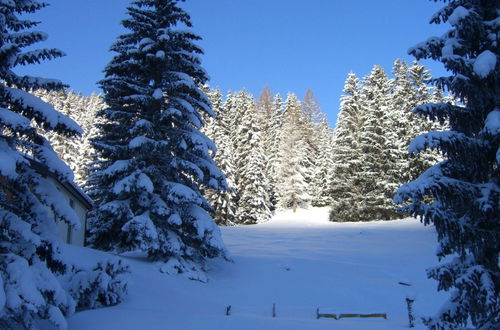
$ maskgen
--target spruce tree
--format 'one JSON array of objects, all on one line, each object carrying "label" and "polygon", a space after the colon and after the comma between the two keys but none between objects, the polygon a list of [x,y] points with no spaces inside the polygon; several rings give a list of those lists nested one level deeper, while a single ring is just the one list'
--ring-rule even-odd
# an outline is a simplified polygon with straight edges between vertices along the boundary
[{"label": "spruce tree", "polygon": [[340,108],[334,132],[333,145],[333,169],[330,174],[332,182],[330,192],[333,199],[329,218],[332,221],[352,221],[356,219],[353,210],[353,205],[352,201],[359,198],[362,193],[356,179],[361,171],[362,150],[361,147],[361,134],[364,124],[365,117],[362,114],[363,95],[361,92],[362,85],[359,79],[354,73],[349,73],[345,83],[341,100]]},{"label": "spruce tree", "polygon": [[257,109],[253,97],[242,90],[237,96],[235,100],[236,111],[239,117],[235,136],[233,141],[235,156],[235,175],[236,187],[238,187],[238,195],[236,215],[237,223],[242,224],[252,224],[264,222],[269,220],[271,215],[269,207],[270,203],[268,191],[269,182],[265,172],[265,165]]},{"label": "spruce tree", "polygon": [[92,93],[89,97],[83,97],[83,105],[80,112],[78,114],[77,121],[84,131],[82,137],[78,142],[78,152],[76,156],[76,162],[77,166],[74,171],[75,175],[75,182],[85,189],[89,173],[88,169],[93,161],[95,152],[91,142],[92,138],[96,136],[97,132],[95,125],[102,119],[97,117],[98,112],[105,109],[106,105],[101,94]]},{"label": "spruce tree", "polygon": [[173,0],[136,0],[128,8],[128,17],[121,23],[129,32],[118,37],[110,49],[117,53],[105,69],[105,78],[100,82],[108,108],[98,114],[106,121],[98,125],[101,134],[92,140],[98,159],[89,177],[90,191],[98,206],[89,216],[90,243],[96,248],[119,252],[142,250],[153,260],[168,263],[161,269],[167,272],[189,272],[202,268],[206,259],[225,255],[225,249],[218,228],[208,213],[211,208],[200,192],[201,188],[226,189],[224,175],[217,168],[211,156],[216,147],[200,130],[203,122],[201,112],[213,115],[209,101],[200,87],[208,80],[199,58],[203,51],[194,43],[201,38],[184,28],[191,27],[190,16]]},{"label": "spruce tree", "polygon": [[407,182],[416,179],[418,175],[431,166],[437,163],[440,159],[439,155],[435,152],[428,151],[417,154],[409,154],[407,150],[410,143],[416,136],[424,132],[435,129],[443,129],[444,126],[432,123],[415,115],[412,111],[416,106],[433,102],[443,102],[444,99],[441,94],[439,89],[432,85],[430,72],[416,61],[409,67],[403,60],[396,60],[393,69],[394,78],[391,96],[391,117],[392,123],[390,126],[393,138],[397,145],[397,150],[393,150],[394,156],[397,155],[396,168],[392,181],[399,187],[401,182]]},{"label": "spruce tree", "polygon": [[[95,269],[83,269],[77,264],[80,260],[69,260],[65,255],[65,246],[58,234],[57,222],[63,222],[74,228],[80,227],[80,222],[76,214],[59,191],[51,178],[55,178],[62,183],[74,181],[71,169],[57,156],[46,136],[58,136],[61,140],[75,138],[82,133],[81,128],[72,120],[27,91],[50,90],[62,91],[64,86],[59,80],[17,75],[14,71],[15,67],[37,63],[62,56],[62,52],[56,49],[35,49],[34,44],[47,39],[46,33],[30,30],[39,24],[20,16],[24,14],[33,13],[47,5],[35,0],[13,0],[0,2],[0,80],[0,192],[0,329],[37,329],[41,326],[67,330],[66,317],[71,315],[74,311],[119,303],[126,292],[126,280],[115,276],[128,271],[128,267],[114,261],[99,263]],[[87,303],[91,296],[92,304]]]},{"label": "spruce tree", "polygon": [[364,95],[364,107],[363,116],[365,116],[361,139],[362,160],[361,171],[358,180],[362,193],[358,201],[359,219],[393,219],[402,216],[396,212],[392,199],[397,183],[393,181],[399,168],[398,159],[398,140],[392,130],[395,114],[391,113],[391,97],[390,93],[392,83],[381,66],[375,65],[371,72],[365,79],[362,91]]},{"label": "spruce tree", "polygon": [[461,104],[441,103],[432,103],[415,108],[414,112],[431,120],[449,123],[449,130],[428,132],[417,137],[410,146],[410,151],[417,153],[428,148],[439,150],[445,159],[422,173],[418,179],[402,186],[397,193],[395,199],[398,203],[408,202],[402,209],[414,216],[418,216],[425,225],[433,224],[437,231],[439,246],[437,254],[442,263],[438,266],[428,270],[428,276],[439,281],[438,290],[452,291],[449,300],[434,317],[425,318],[425,324],[432,329],[460,329],[472,326],[479,329],[497,329],[500,321],[500,269],[498,264],[500,247],[500,200],[500,155],[499,151],[500,137],[500,64],[498,39],[500,6],[498,0],[465,0],[461,1],[445,1],[444,7],[432,17],[432,23],[449,23],[452,28],[441,37],[433,37],[411,49],[409,53],[420,59],[430,58],[441,61],[452,74],[448,77],[437,78],[436,82],[459,98]]},{"label": "spruce tree", "polygon": [[62,52],[55,49],[25,49],[47,38],[46,34],[30,30],[39,23],[23,19],[19,15],[35,12],[47,5],[34,0],[17,0],[0,2],[0,80],[0,176],[0,328],[36,328],[36,319],[48,320],[59,329],[66,329],[65,317],[74,311],[74,301],[63,289],[56,276],[66,273],[66,264],[62,258],[56,223],[52,215],[71,226],[77,227],[79,223],[76,215],[69,206],[59,202],[63,198],[54,185],[39,170],[52,171],[61,181],[72,181],[72,171],[57,157],[48,141],[39,132],[43,130],[61,134],[67,137],[82,133],[76,122],[57,112],[53,107],[25,91],[33,89],[62,89],[63,85],[56,80],[17,75],[14,71],[15,66],[32,64],[62,56]]},{"label": "spruce tree", "polygon": [[225,175],[228,188],[224,191],[211,189],[207,190],[206,195],[213,209],[213,217],[217,224],[227,226],[236,224],[236,193],[234,179],[235,171],[233,147],[230,140],[230,123],[220,90],[216,89],[206,93],[212,105],[213,110],[217,118],[207,118],[206,123],[205,133],[216,144],[217,150],[214,159],[218,167]]},{"label": "spruce tree", "polygon": [[92,159],[93,149],[90,140],[91,136],[95,135],[95,126],[97,112],[105,108],[104,102],[101,95],[92,94],[88,97],[85,96],[72,90],[68,92],[64,90],[58,91],[50,91],[39,89],[30,93],[39,97],[44,101],[54,106],[55,109],[75,120],[83,130],[82,136],[68,139],[51,132],[42,133],[51,143],[58,156],[67,163],[74,173],[74,180],[80,187],[84,187],[87,180],[87,168]]},{"label": "spruce tree", "polygon": [[347,158],[345,162],[339,163],[341,156],[337,158],[338,171],[333,175],[338,176],[338,180],[345,180],[340,186],[333,189],[340,190],[335,195],[335,200],[330,215],[331,221],[366,221],[376,219],[391,219],[397,216],[391,197],[394,192],[391,180],[392,173],[395,169],[394,157],[388,152],[396,147],[388,134],[390,122],[390,99],[391,81],[381,66],[375,65],[370,74],[365,77],[363,83],[358,87],[356,78],[352,76],[348,78],[348,93],[345,104],[348,109],[346,127],[338,126],[341,130],[337,135],[344,140],[345,145],[352,147],[341,151]]},{"label": "spruce tree", "polygon": [[404,217],[404,213],[398,212],[392,200],[392,196],[400,185],[414,176],[415,167],[421,170],[435,163],[438,159],[435,153],[408,156],[407,149],[410,140],[431,126],[410,112],[417,105],[441,98],[439,90],[429,85],[430,73],[415,62],[410,68],[404,61],[397,60],[393,67],[394,78],[390,80],[380,66],[374,66],[373,71],[360,82],[354,74],[349,74],[345,87],[336,128],[334,134],[334,155],[331,190],[330,194],[333,198],[330,219],[334,221],[364,221],[376,219],[391,219]]},{"label": "spruce tree", "polygon": [[261,134],[262,147],[265,165],[265,175],[268,179],[269,183],[267,190],[270,202],[269,208],[272,212],[276,208],[277,202],[277,192],[276,171],[278,163],[279,135],[280,135],[282,110],[282,101],[279,95],[273,96],[269,88],[265,87],[256,103],[257,107],[259,123]]},{"label": "spruce tree", "polygon": [[309,176],[309,163],[307,159],[308,145],[301,128],[302,120],[302,110],[300,102],[295,94],[289,93],[285,102],[285,110],[281,132],[279,154],[280,162],[278,170],[278,205],[282,208],[291,208],[295,212],[298,207],[306,207],[310,202],[309,188],[307,180]]},{"label": "spruce tree", "polygon": [[333,154],[334,156],[333,134],[325,118],[320,124],[316,126],[315,134],[317,135],[317,150],[315,156],[315,163],[316,165],[313,171],[311,194],[312,200],[311,205],[320,207],[330,205],[333,201],[333,196],[331,195],[332,177],[333,179],[332,170],[334,165]]},{"label": "spruce tree", "polygon": [[301,111],[299,118],[297,129],[300,133],[305,146],[303,164],[305,168],[305,177],[307,188],[307,192],[311,198],[310,202],[314,203],[314,195],[317,189],[315,180],[315,176],[318,168],[320,160],[319,156],[320,150],[319,151],[322,131],[321,133],[319,126],[325,119],[325,115],[321,110],[318,100],[315,98],[312,90],[308,89],[301,104]]}]

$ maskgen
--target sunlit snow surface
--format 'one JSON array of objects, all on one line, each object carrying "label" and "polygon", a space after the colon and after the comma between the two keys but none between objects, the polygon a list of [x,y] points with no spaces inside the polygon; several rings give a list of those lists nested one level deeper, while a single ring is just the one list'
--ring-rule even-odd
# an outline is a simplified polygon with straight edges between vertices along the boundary
[{"label": "sunlit snow surface", "polygon": [[[160,273],[155,265],[140,259],[126,258],[133,267],[132,283],[128,299],[119,306],[78,313],[70,319],[69,329],[93,330],[188,329],[401,329],[409,327],[405,298],[409,295],[415,297],[414,309],[416,315],[433,315],[447,296],[436,292],[436,281],[426,279],[425,268],[435,265],[436,236],[433,227],[425,227],[416,220],[378,221],[367,223],[331,223],[327,221],[328,208],[317,208],[308,210],[280,212],[268,223],[241,227],[222,227],[222,235],[235,262],[229,263],[219,260],[211,262],[208,283],[192,281],[180,276],[170,276]],[[388,313],[388,319],[316,319],[316,310],[330,313]],[[74,248],[73,252],[83,259],[96,258],[104,253]],[[230,317],[225,315],[227,305],[232,305]],[[276,304],[276,318],[272,317],[272,304]],[[417,320],[417,328],[425,328]],[[411,283],[410,287],[397,282]]]}]

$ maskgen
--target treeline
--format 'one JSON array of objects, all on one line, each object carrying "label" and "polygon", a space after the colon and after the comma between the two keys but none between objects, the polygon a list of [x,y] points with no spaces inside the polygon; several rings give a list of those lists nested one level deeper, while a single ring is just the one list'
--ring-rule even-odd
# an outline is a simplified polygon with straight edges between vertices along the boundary
[{"label": "treeline", "polygon": [[322,192],[315,187],[320,187],[321,175],[320,169],[326,169],[330,164],[322,158],[325,149],[332,149],[332,133],[325,118],[310,89],[301,102],[295,94],[289,93],[284,100],[279,94],[273,96],[269,88],[265,88],[257,100],[250,94],[244,91],[228,94],[224,100],[219,90],[209,90],[208,94],[217,117],[213,119],[208,119],[204,131],[214,142],[218,150],[214,160],[227,177],[229,188],[226,192],[207,191],[207,196],[214,209],[214,217],[217,223],[225,225],[250,224],[268,221],[272,211],[278,208],[296,208],[321,200]]},{"label": "treeline", "polygon": [[76,136],[70,139],[60,135],[50,132],[44,133],[51,143],[53,148],[61,159],[70,167],[74,174],[74,180],[79,186],[84,187],[88,177],[88,167],[95,155],[91,142],[91,138],[95,136],[97,131],[96,125],[98,121],[97,113],[106,108],[102,95],[93,93],[89,96],[86,96],[73,90],[67,91],[63,90],[49,92],[42,89],[30,92],[50,104],[61,113],[68,116],[77,122],[83,131],[82,136]]},{"label": "treeline", "polygon": [[218,224],[227,225],[259,223],[268,220],[273,209],[280,208],[295,208],[309,205],[318,206],[332,206],[330,220],[335,221],[366,221],[376,219],[393,219],[402,217],[394,205],[392,197],[400,185],[415,178],[420,173],[438,160],[437,153],[410,155],[407,151],[409,142],[418,135],[436,127],[410,113],[415,106],[431,102],[442,102],[444,98],[440,90],[430,85],[430,72],[416,62],[410,66],[400,59],[394,62],[392,79],[388,77],[381,66],[375,66],[369,75],[360,80],[351,72],[346,81],[335,131],[329,128],[326,118],[312,92],[308,91],[301,102],[294,93],[289,93],[284,101],[279,94],[272,95],[269,88],[265,88],[257,100],[250,94],[244,91],[228,94],[224,100],[219,90],[209,90],[208,94],[217,115],[217,119],[208,119],[204,131],[216,144],[218,152],[215,156],[216,163],[226,175],[230,189],[224,192],[207,191],[207,197],[214,208],[214,217]]},{"label": "treeline", "polygon": [[402,60],[396,60],[392,69],[393,78],[389,78],[383,68],[376,65],[368,75],[361,79],[351,72],[346,80],[334,135],[333,166],[329,176],[329,196],[332,207],[330,217],[331,221],[366,221],[376,219],[394,219],[404,217],[397,210],[393,201],[394,192],[404,183],[414,179],[425,170],[441,159],[436,152],[429,151],[418,154],[408,154],[409,143],[417,136],[431,130],[442,130],[446,127],[428,121],[412,113],[412,109],[422,104],[452,101],[451,97],[444,97],[442,91],[431,84],[431,75],[425,67],[415,62],[410,66]]},{"label": "treeline", "polygon": [[[431,75],[425,67],[415,62],[411,65],[396,59],[390,78],[381,66],[374,66],[371,73],[361,79],[351,72],[346,79],[335,129],[329,127],[326,117],[312,91],[308,90],[301,101],[295,93],[289,93],[285,98],[266,87],[257,99],[246,91],[230,92],[224,97],[219,89],[204,88],[217,118],[206,116],[202,130],[215,144],[217,151],[214,156],[217,165],[226,176],[229,189],[222,191],[204,189],[204,194],[213,208],[213,217],[219,225],[253,224],[267,221],[274,210],[312,206],[332,206],[330,220],[335,221],[367,221],[375,219],[394,219],[404,216],[396,210],[392,198],[395,191],[401,184],[413,180],[424,170],[439,160],[438,154],[429,152],[416,155],[407,153],[409,142],[418,135],[439,127],[412,114],[411,110],[417,105],[445,101],[442,91],[430,85]],[[88,166],[96,159],[90,140],[96,133],[96,114],[107,106],[100,95],[86,97],[72,91],[43,93],[38,90],[37,95],[77,121],[85,131],[81,139],[67,139],[56,136],[49,136],[54,148],[73,170],[78,184],[85,186]]]}]

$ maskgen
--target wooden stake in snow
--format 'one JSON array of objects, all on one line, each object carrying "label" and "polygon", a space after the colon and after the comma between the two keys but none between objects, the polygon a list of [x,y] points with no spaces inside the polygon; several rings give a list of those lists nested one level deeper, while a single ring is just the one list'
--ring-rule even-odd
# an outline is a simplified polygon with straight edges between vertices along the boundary
[{"label": "wooden stake in snow", "polygon": [[273,304],[272,315],[273,318],[276,317],[276,309],[275,304]]},{"label": "wooden stake in snow", "polygon": [[414,323],[415,318],[413,314],[413,309],[412,305],[414,301],[415,300],[408,297],[406,299],[408,312],[409,322],[409,327],[412,328],[415,326]]}]

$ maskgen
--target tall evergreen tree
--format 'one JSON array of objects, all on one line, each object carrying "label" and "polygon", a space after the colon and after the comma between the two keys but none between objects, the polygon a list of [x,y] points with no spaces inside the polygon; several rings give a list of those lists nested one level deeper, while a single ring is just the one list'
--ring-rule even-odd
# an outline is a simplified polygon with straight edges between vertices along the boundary
[{"label": "tall evergreen tree", "polygon": [[308,148],[306,140],[301,129],[302,119],[303,121],[301,104],[296,95],[289,93],[285,102],[285,111],[283,121],[283,126],[281,131],[279,155],[280,161],[278,172],[278,205],[282,208],[292,208],[294,213],[298,207],[303,207],[308,205],[311,198],[309,194],[307,178],[309,177],[307,155]]},{"label": "tall evergreen tree", "polygon": [[428,85],[431,74],[416,62],[410,68],[404,61],[396,60],[393,69],[394,78],[390,80],[380,66],[374,66],[373,71],[360,82],[354,74],[349,74],[345,87],[336,128],[334,132],[334,155],[331,190],[330,194],[333,198],[330,220],[335,221],[365,221],[377,218],[390,219],[402,217],[403,213],[398,212],[391,198],[399,186],[411,178],[415,178],[412,166],[422,170],[437,162],[438,156],[434,153],[408,156],[406,151],[410,140],[430,127],[426,122],[411,113],[412,108],[422,103],[443,99],[438,88]]},{"label": "tall evergreen tree", "polygon": [[311,203],[314,202],[313,197],[317,189],[315,181],[315,177],[317,170],[320,165],[320,160],[319,156],[320,150],[320,143],[322,138],[319,126],[326,118],[320,107],[318,100],[315,98],[312,90],[308,89],[301,104],[301,112],[297,124],[297,130],[301,133],[305,149],[303,154],[303,158],[302,162],[304,167],[304,171],[307,188],[307,192],[311,199]]},{"label": "tall evergreen tree", "polygon": [[311,194],[312,200],[311,204],[314,206],[327,206],[332,204],[333,200],[331,193],[332,179],[333,178],[332,171],[334,165],[333,154],[334,156],[333,134],[325,118],[320,124],[316,125],[315,133],[317,136],[317,145],[315,157],[315,163],[316,165],[313,172]]},{"label": "tall evergreen tree", "polygon": [[410,143],[416,136],[424,132],[435,129],[443,129],[444,126],[432,123],[415,115],[412,111],[416,106],[432,102],[444,102],[441,91],[431,84],[431,76],[429,71],[422,65],[415,61],[410,67],[403,60],[396,60],[393,69],[394,79],[391,96],[391,117],[392,123],[390,126],[392,133],[392,137],[397,145],[397,149],[392,150],[397,159],[396,164],[397,171],[394,172],[394,179],[392,180],[398,187],[400,182],[407,182],[416,179],[418,175],[431,166],[437,163],[440,159],[438,153],[429,151],[418,154],[409,154],[407,150]]},{"label": "tall evergreen tree", "polygon": [[333,145],[333,159],[334,164],[333,169],[330,174],[332,176],[330,193],[333,199],[331,206],[330,217],[330,221],[353,221],[353,201],[359,197],[356,197],[362,194],[361,188],[357,183],[357,177],[361,171],[362,150],[361,147],[361,134],[364,124],[365,118],[362,114],[363,96],[361,89],[362,85],[359,79],[354,73],[349,73],[345,83],[341,100],[340,108],[334,132]]},{"label": "tall evergreen tree", "polygon": [[[69,260],[63,256],[65,247],[59,236],[57,222],[61,221],[74,228],[78,228],[80,223],[75,212],[67,203],[49,176],[54,176],[61,182],[73,182],[73,172],[55,153],[50,143],[44,136],[59,134],[67,139],[75,137],[82,133],[81,128],[72,120],[35,96],[27,92],[40,89],[49,90],[62,90],[64,86],[58,80],[18,75],[14,72],[15,66],[32,64],[62,56],[62,52],[56,49],[35,49],[34,44],[47,39],[46,33],[30,30],[39,23],[19,17],[24,14],[33,13],[47,5],[34,0],[0,1],[0,123],[0,329],[36,329],[41,325],[67,330],[66,317],[78,310],[119,303],[126,291],[126,281],[115,278],[115,274],[126,272],[126,268],[113,262],[101,263],[92,270],[82,269],[77,264],[80,260]],[[87,304],[91,295],[92,302]],[[114,269],[109,272],[108,266]]]},{"label": "tall evergreen tree", "polygon": [[394,114],[390,111],[392,107],[390,94],[392,83],[381,66],[375,65],[371,72],[365,79],[363,89],[365,110],[363,114],[365,118],[361,139],[362,159],[361,172],[357,182],[361,186],[362,195],[358,205],[360,219],[393,219],[399,216],[393,203],[392,199],[397,183],[393,180],[399,167],[397,153],[399,149],[398,140],[392,130]]},{"label": "tall evergreen tree", "polygon": [[[360,89],[355,87],[356,77],[350,77],[348,91],[353,95],[347,95],[345,106],[349,109],[349,113],[356,113],[355,117],[347,117],[350,122],[346,125],[358,128],[351,133],[340,126],[344,131],[344,140],[347,145],[353,145],[352,150],[344,149],[348,159],[354,155],[352,160],[343,164],[338,164],[339,170],[338,175],[345,175],[343,179],[347,181],[342,184],[340,194],[334,198],[339,200],[334,202],[330,217],[331,221],[365,221],[375,219],[391,219],[397,216],[391,197],[394,192],[391,179],[392,172],[396,170],[394,162],[395,157],[388,157],[389,151],[397,147],[388,135],[390,122],[390,97],[391,83],[382,67],[375,65],[369,75],[365,77]],[[355,99],[357,104],[352,104]]]},{"label": "tall evergreen tree", "polygon": [[213,208],[214,219],[218,225],[234,225],[236,222],[236,192],[234,178],[235,174],[234,155],[233,147],[230,138],[230,123],[220,90],[216,89],[207,93],[212,105],[213,110],[217,118],[208,118],[206,122],[207,127],[204,131],[207,136],[211,138],[216,145],[217,151],[214,159],[218,167],[225,175],[228,188],[224,191],[211,189],[207,190],[206,195]]},{"label": "tall evergreen tree", "polygon": [[78,152],[76,156],[76,163],[77,165],[74,171],[75,175],[75,182],[85,189],[89,173],[88,169],[94,159],[95,152],[91,141],[97,134],[96,124],[103,119],[97,117],[97,113],[105,109],[106,105],[101,94],[96,94],[92,93],[89,97],[83,97],[83,105],[76,120],[83,129],[84,131],[82,138],[78,141],[79,145]]},{"label": "tall evergreen tree", "polygon": [[268,191],[269,182],[265,172],[265,165],[264,156],[261,139],[261,132],[257,110],[253,97],[242,90],[237,96],[235,102],[236,110],[239,115],[235,138],[233,141],[235,156],[236,171],[235,176],[236,185],[238,192],[236,219],[239,224],[253,224],[268,221],[271,215],[269,207],[270,203]]},{"label": "tall evergreen tree", "polygon": [[92,94],[88,97],[76,93],[71,89],[68,93],[64,90],[58,91],[49,91],[41,89],[31,92],[35,95],[39,97],[44,101],[54,106],[55,109],[75,120],[83,130],[82,136],[68,139],[52,132],[42,133],[51,143],[58,156],[67,163],[74,173],[75,176],[74,181],[83,188],[87,180],[87,170],[88,164],[92,159],[93,149],[90,140],[91,136],[95,135],[94,125],[96,121],[97,112],[104,109],[105,105],[101,95]]},{"label": "tall evergreen tree", "polygon": [[49,142],[39,133],[40,129],[70,136],[80,134],[81,130],[76,123],[36,97],[29,94],[25,90],[43,88],[60,90],[63,86],[59,81],[18,75],[12,70],[19,65],[27,65],[63,56],[62,51],[52,49],[24,50],[48,37],[43,33],[30,30],[39,23],[23,19],[17,15],[35,12],[47,5],[34,0],[14,0],[0,3],[0,87],[0,294],[0,328],[36,328],[36,319],[49,320],[56,328],[66,329],[64,317],[74,311],[74,301],[63,289],[56,276],[66,271],[66,266],[61,256],[56,224],[49,210],[59,219],[71,226],[78,226],[77,216],[69,207],[58,202],[63,198],[54,185],[38,171],[39,167],[51,170],[63,181],[72,181],[72,172],[55,154]]},{"label": "tall evergreen tree", "polygon": [[471,325],[479,329],[497,329],[500,322],[500,272],[499,264],[500,234],[500,166],[500,59],[498,42],[500,5],[497,0],[465,0],[461,1],[446,1],[445,6],[433,16],[432,23],[448,22],[452,28],[441,37],[433,37],[408,51],[418,59],[431,58],[442,62],[453,76],[438,78],[436,82],[457,96],[462,104],[432,103],[418,107],[413,111],[432,120],[449,123],[450,129],[442,132],[430,132],[417,137],[410,146],[410,151],[417,153],[428,148],[439,150],[445,159],[422,174],[418,179],[403,186],[399,189],[395,198],[398,203],[409,202],[403,209],[410,214],[421,218],[424,224],[434,224],[438,235],[439,247],[437,254],[440,259],[447,258],[442,264],[428,270],[428,276],[439,281],[438,290],[452,291],[450,299],[436,316],[425,319],[425,324],[432,329],[462,329]]},{"label": "tall evergreen tree", "polygon": [[210,206],[200,192],[201,187],[216,189],[226,189],[224,175],[217,169],[211,156],[215,149],[213,143],[199,131],[203,121],[201,111],[213,116],[209,101],[200,87],[208,80],[198,57],[203,51],[194,43],[201,38],[183,28],[191,27],[190,16],[180,8],[176,0],[136,0],[128,8],[128,18],[121,23],[129,32],[118,37],[117,41],[110,49],[117,53],[105,70],[105,78],[100,82],[108,108],[99,113],[107,121],[99,125],[101,135],[94,139],[93,144],[100,159],[90,175],[91,195],[96,199],[97,207],[89,217],[90,243],[96,248],[121,252],[139,249],[146,252],[150,259],[167,262],[163,269],[168,272],[181,272],[203,268],[205,259],[225,255],[225,250],[219,230],[208,213]]},{"label": "tall evergreen tree", "polygon": [[269,208],[273,211],[276,207],[277,201],[277,180],[276,171],[278,163],[279,135],[280,135],[282,111],[282,101],[279,95],[273,96],[269,88],[265,86],[257,102],[257,109],[259,116],[259,124],[261,132],[261,141],[265,165],[265,175],[268,179],[269,183],[267,190],[270,202]]}]

